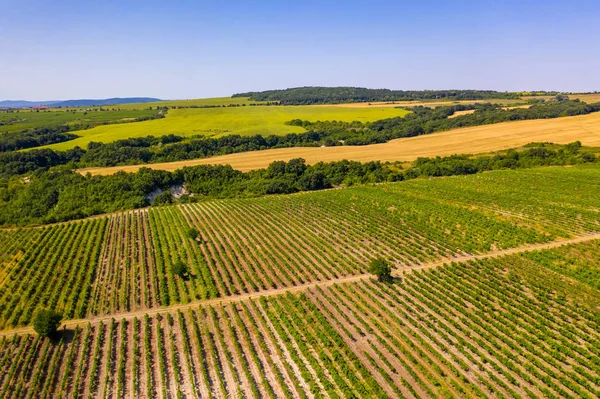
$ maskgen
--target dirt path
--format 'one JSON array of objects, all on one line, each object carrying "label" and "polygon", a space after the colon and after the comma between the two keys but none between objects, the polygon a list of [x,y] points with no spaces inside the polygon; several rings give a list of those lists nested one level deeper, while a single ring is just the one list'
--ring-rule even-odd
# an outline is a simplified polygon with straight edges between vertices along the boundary
[{"label": "dirt path", "polygon": [[[171,312],[178,310],[185,310],[202,306],[227,304],[229,303],[257,299],[263,296],[273,296],[283,294],[287,292],[298,292],[319,286],[324,287],[335,284],[353,282],[371,278],[372,274],[358,274],[317,282],[308,283],[291,287],[286,287],[236,295],[216,299],[194,301],[189,303],[123,313],[82,319],[69,320],[60,325],[72,330],[77,326],[84,327],[88,322],[95,323],[101,321],[108,323],[113,317],[117,320],[125,319],[131,321],[134,317],[143,318],[145,314],[152,316],[160,313]],[[394,271],[394,275],[402,275],[405,271],[419,270],[437,267],[449,262],[465,262],[471,260],[493,258],[530,251],[556,248],[564,245],[575,244],[593,240],[600,239],[600,233],[592,233],[564,240],[559,240],[545,243],[535,244],[491,252],[478,255],[468,255],[452,258],[446,258],[438,261],[410,267],[399,268]],[[29,326],[8,330],[0,331],[0,337],[34,332],[33,327]]]}]

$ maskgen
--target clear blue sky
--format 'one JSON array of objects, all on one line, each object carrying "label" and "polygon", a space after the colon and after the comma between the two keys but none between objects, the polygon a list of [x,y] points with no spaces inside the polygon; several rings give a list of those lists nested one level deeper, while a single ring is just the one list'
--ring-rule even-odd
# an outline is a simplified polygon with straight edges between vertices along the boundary
[{"label": "clear blue sky", "polygon": [[126,96],[150,96],[164,98],[193,98],[229,95],[236,92],[313,85],[335,86],[340,85],[398,89],[427,89],[466,88],[508,90],[543,89],[565,91],[600,91],[600,2],[579,0],[411,1],[209,1],[52,1],[0,0],[0,100],[19,99],[37,100]]}]

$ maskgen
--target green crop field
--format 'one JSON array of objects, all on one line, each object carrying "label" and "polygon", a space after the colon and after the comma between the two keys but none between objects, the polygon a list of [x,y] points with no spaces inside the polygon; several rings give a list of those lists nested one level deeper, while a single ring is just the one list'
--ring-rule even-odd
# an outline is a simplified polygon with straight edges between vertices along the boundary
[{"label": "green crop field", "polygon": [[[596,200],[600,195],[600,167],[596,165],[493,172],[477,175],[412,181],[265,198],[212,201],[131,211],[51,226],[0,231],[0,396],[8,398],[32,397],[196,397],[307,398],[311,397],[412,398],[598,397],[600,393],[599,307],[600,217]],[[54,342],[31,334],[31,329],[5,330],[30,324],[32,315],[41,307],[60,310],[68,327]],[[370,260],[379,255],[392,263],[396,282],[379,283],[366,273]],[[189,267],[187,278],[174,274],[171,266],[182,261]],[[198,231],[198,237],[189,234],[191,227]]]},{"label": "green crop field", "polygon": [[127,110],[112,110],[112,107],[104,107],[105,111],[93,110],[90,111],[82,109],[47,111],[42,110],[38,112],[34,110],[4,111],[0,111],[0,133],[7,132],[17,131],[25,129],[47,127],[66,124],[97,124],[123,122],[133,119],[146,117],[150,117],[156,113],[156,111],[131,109]]},{"label": "green crop field", "polygon": [[90,141],[103,142],[109,142],[122,139],[152,135],[157,136],[172,134],[187,136],[201,135],[208,136],[221,136],[233,134],[248,135],[260,134],[265,135],[278,135],[303,132],[303,128],[295,126],[289,126],[284,123],[294,119],[314,121],[322,120],[357,121],[365,122],[406,115],[409,111],[393,108],[353,108],[318,106],[242,106],[238,107],[170,109],[165,119],[131,123],[124,125],[101,126],[83,131],[75,132],[80,138],[70,141],[48,146],[48,148],[62,150],[79,146],[84,148]]}]

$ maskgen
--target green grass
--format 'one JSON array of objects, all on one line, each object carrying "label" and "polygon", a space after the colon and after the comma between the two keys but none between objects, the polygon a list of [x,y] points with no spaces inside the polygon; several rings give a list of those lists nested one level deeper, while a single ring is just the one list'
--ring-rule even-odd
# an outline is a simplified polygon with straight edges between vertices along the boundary
[{"label": "green grass", "polygon": [[46,146],[60,151],[78,146],[85,148],[90,141],[101,142],[111,142],[115,140],[152,135],[157,136],[172,134],[187,136],[202,135],[215,137],[232,134],[249,135],[260,134],[265,135],[295,133],[304,132],[303,128],[295,126],[289,126],[284,123],[297,118],[305,120],[314,121],[322,120],[357,121],[368,122],[396,116],[405,116],[409,111],[393,108],[353,108],[318,106],[248,106],[240,107],[170,109],[165,119],[117,125],[107,125],[76,132],[81,137],[72,141]]},{"label": "green grass", "polygon": [[[125,121],[130,118],[136,118],[152,116],[155,111],[145,110],[93,111],[85,111],[81,109],[76,110],[44,111],[35,112],[37,111],[24,110],[13,112],[0,112],[0,133],[16,131],[24,129],[36,128],[53,126],[65,124],[72,124],[83,123],[100,124],[106,122],[116,122]],[[105,109],[112,109],[112,107],[105,107]]]}]

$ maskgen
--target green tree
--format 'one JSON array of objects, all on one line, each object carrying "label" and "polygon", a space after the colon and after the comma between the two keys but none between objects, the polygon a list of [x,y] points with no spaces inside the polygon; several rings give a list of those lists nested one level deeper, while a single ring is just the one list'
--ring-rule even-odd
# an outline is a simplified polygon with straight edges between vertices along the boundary
[{"label": "green tree", "polygon": [[171,271],[173,275],[176,275],[182,278],[184,278],[188,273],[188,269],[186,265],[181,261],[176,261],[171,267]]},{"label": "green tree", "polygon": [[173,197],[170,191],[166,190],[161,193],[157,195],[152,203],[153,206],[165,205],[172,204],[173,202]]},{"label": "green tree", "polygon": [[62,319],[62,315],[52,310],[43,309],[38,311],[34,316],[33,322],[33,326],[36,333],[42,337],[48,337],[54,334],[57,330],[59,326]]},{"label": "green tree", "polygon": [[391,267],[389,262],[382,258],[376,258],[370,262],[369,268],[369,272],[377,276],[378,277],[378,281],[383,282],[392,282],[393,278],[391,275]]}]

